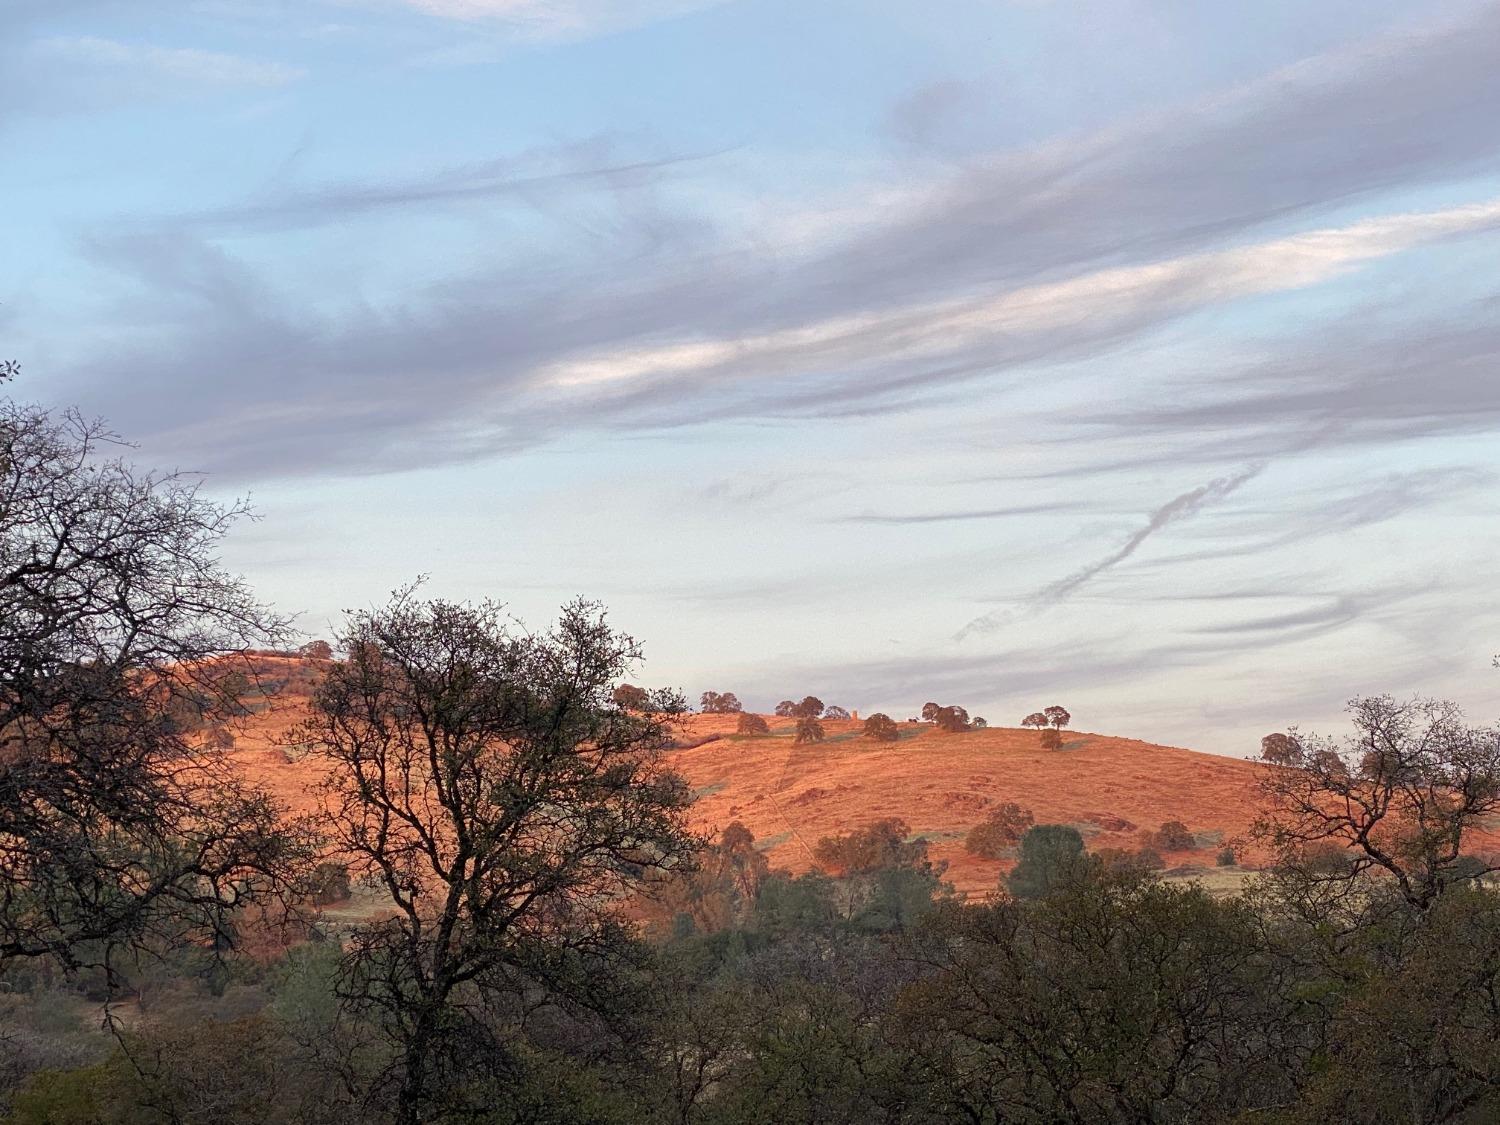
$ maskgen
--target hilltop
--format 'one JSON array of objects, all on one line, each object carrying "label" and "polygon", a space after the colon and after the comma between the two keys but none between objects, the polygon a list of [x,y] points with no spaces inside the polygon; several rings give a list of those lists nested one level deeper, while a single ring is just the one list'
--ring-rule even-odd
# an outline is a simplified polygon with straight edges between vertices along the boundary
[{"label": "hilltop", "polygon": [[[962,837],[996,805],[1012,801],[1032,810],[1037,822],[1073,824],[1084,833],[1090,848],[1137,846],[1139,832],[1175,818],[1196,836],[1197,850],[1167,855],[1171,865],[1211,867],[1219,847],[1244,835],[1254,815],[1256,763],[1100,734],[1068,731],[1059,751],[1042,750],[1036,731],[998,727],[947,734],[926,723],[901,723],[899,741],[883,744],[860,736],[861,721],[824,720],[827,738],[820,744],[795,746],[792,739],[795,720],[767,715],[769,735],[735,735],[736,715],[685,715],[667,760],[695,788],[695,821],[704,831],[715,832],[737,819],[747,826],[775,866],[801,872],[812,865],[811,851],[820,837],[859,827],[881,817],[898,817],[931,842],[931,856],[948,864],[947,878],[961,891],[980,894],[993,889],[1008,860],[983,860],[965,853]],[[264,655],[255,657],[257,676],[280,691],[272,705],[258,709],[238,732],[234,757],[251,777],[265,784],[295,812],[312,811],[317,772],[296,750],[293,730],[302,717],[313,678],[305,661]]]}]

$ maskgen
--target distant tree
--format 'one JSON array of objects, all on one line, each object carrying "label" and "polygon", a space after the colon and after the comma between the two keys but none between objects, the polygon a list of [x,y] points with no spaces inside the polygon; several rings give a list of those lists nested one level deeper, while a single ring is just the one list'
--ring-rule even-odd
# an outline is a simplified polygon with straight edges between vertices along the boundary
[{"label": "distant tree", "polygon": [[909,825],[899,817],[880,818],[863,828],[839,835],[822,837],[814,847],[814,857],[819,864],[843,874],[866,874],[881,870],[915,865],[925,860],[928,852],[928,842],[922,837],[908,843]]},{"label": "distant tree", "polygon": [[934,702],[928,702],[923,705],[920,713],[923,721],[932,721],[937,713],[941,708],[940,705]]},{"label": "distant tree", "polygon": [[932,720],[941,730],[951,733],[967,730],[969,725],[969,717],[967,711],[959,706],[946,706],[940,708],[934,715]]},{"label": "distant tree", "polygon": [[1026,716],[1021,723],[1022,727],[1040,729],[1048,726],[1048,720],[1045,714],[1041,712],[1035,712]]},{"label": "distant tree", "polygon": [[1045,728],[1040,733],[1040,741],[1043,749],[1055,751],[1061,749],[1063,742],[1060,731],[1055,728]]},{"label": "distant tree", "polygon": [[831,705],[824,709],[823,717],[832,720],[847,720],[851,718],[850,712],[841,706]]},{"label": "distant tree", "polygon": [[752,735],[765,734],[769,732],[769,726],[765,718],[757,714],[741,711],[738,717],[736,729],[737,733]]},{"label": "distant tree", "polygon": [[1149,846],[1165,852],[1178,852],[1191,850],[1196,847],[1196,841],[1193,835],[1181,821],[1169,820],[1161,825],[1159,829],[1150,835]]},{"label": "distant tree", "polygon": [[1071,719],[1070,713],[1061,706],[1053,705],[1044,709],[1042,713],[1048,725],[1059,730],[1068,726]]},{"label": "distant tree", "polygon": [[880,741],[896,741],[898,737],[898,726],[892,718],[886,714],[877,712],[871,715],[866,719],[863,729],[864,736]]},{"label": "distant tree", "polygon": [[1012,894],[1019,898],[1040,898],[1062,885],[1082,868],[1085,852],[1082,834],[1075,828],[1063,825],[1046,824],[1034,826],[1027,830],[1020,842],[1021,860],[1006,880]]},{"label": "distant tree", "polygon": [[777,704],[774,710],[774,714],[779,717],[795,717],[797,712],[797,704],[791,700],[784,700]]},{"label": "distant tree", "polygon": [[1165,865],[1162,856],[1154,848],[1144,847],[1135,850],[1107,847],[1093,853],[1090,858],[1107,872],[1114,874],[1138,874],[1162,869]]},{"label": "distant tree", "polygon": [[651,707],[651,696],[644,688],[628,683],[624,683],[615,688],[612,694],[612,699],[615,704],[625,709],[640,712],[648,712]]},{"label": "distant tree", "polygon": [[[1462,864],[1465,842],[1500,810],[1500,729],[1469,726],[1456,704],[1424,699],[1402,702],[1383,695],[1351,703],[1356,735],[1346,740],[1304,740],[1296,765],[1274,765],[1261,779],[1263,813],[1251,830],[1274,854],[1278,868],[1317,884],[1345,884],[1372,871],[1387,876],[1403,899],[1425,913],[1453,881],[1452,872]],[[1322,847],[1343,853],[1347,862],[1333,865],[1307,862]]]},{"label": "distant tree", "polygon": [[821,723],[814,716],[802,716],[797,723],[793,742],[797,744],[820,742],[825,739],[825,731]]},{"label": "distant tree", "polygon": [[979,716],[975,716],[970,721],[971,728],[976,729],[985,729],[989,726],[986,719]]},{"label": "distant tree", "polygon": [[1223,867],[1236,865],[1237,861],[1237,857],[1236,853],[1232,847],[1226,846],[1216,854],[1216,865]]},{"label": "distant tree", "polygon": [[318,639],[302,645],[298,651],[301,656],[309,659],[323,661],[332,659],[334,654],[331,646],[326,640]]},{"label": "distant tree", "polygon": [[990,859],[999,859],[1005,850],[1018,844],[1025,833],[1035,823],[1032,811],[1012,802],[1007,802],[994,809],[984,820],[969,831],[965,838],[965,850],[971,854]]},{"label": "distant tree", "polygon": [[1295,735],[1289,733],[1273,732],[1263,737],[1261,741],[1261,760],[1278,765],[1296,765],[1302,754],[1302,745]]},{"label": "distant tree", "polygon": [[821,700],[814,696],[808,695],[795,705],[793,713],[797,718],[818,718],[824,714],[825,706]]},{"label": "distant tree", "polygon": [[324,906],[348,900],[351,894],[351,878],[346,864],[334,861],[325,861],[317,864],[308,877],[305,893],[310,904],[316,906]]},{"label": "distant tree", "polygon": [[720,693],[712,691],[705,691],[700,698],[700,710],[706,714],[715,714],[738,713],[744,709],[734,693]]}]

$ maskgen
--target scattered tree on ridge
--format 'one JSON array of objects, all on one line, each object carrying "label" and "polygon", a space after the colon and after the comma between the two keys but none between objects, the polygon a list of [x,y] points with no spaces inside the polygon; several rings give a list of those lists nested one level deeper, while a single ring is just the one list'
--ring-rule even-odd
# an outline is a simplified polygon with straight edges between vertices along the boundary
[{"label": "scattered tree on ridge", "polygon": [[777,704],[774,710],[774,714],[779,717],[795,717],[797,712],[797,704],[791,700],[784,700]]},{"label": "scattered tree on ridge", "polygon": [[1261,760],[1278,765],[1294,765],[1302,754],[1301,744],[1293,733],[1272,732],[1261,739]]},{"label": "scattered tree on ridge", "polygon": [[809,715],[799,718],[795,728],[794,743],[799,744],[818,742],[824,741],[825,735],[825,730],[817,718]]},{"label": "scattered tree on ridge", "polygon": [[877,712],[869,716],[865,721],[862,734],[877,741],[884,741],[895,742],[898,737],[898,725],[890,716],[884,713]]},{"label": "scattered tree on ridge", "polygon": [[1021,723],[1021,727],[1041,729],[1048,726],[1048,720],[1046,715],[1041,712],[1035,712],[1026,716]]},{"label": "scattered tree on ridge", "polygon": [[700,698],[700,712],[707,714],[722,714],[743,712],[742,705],[734,693],[720,693],[712,691],[705,691]]},{"label": "scattered tree on ridge", "polygon": [[757,714],[740,711],[736,727],[737,733],[750,735],[765,734],[769,732],[769,726],[765,718]]},{"label": "scattered tree on ridge", "polygon": [[824,709],[822,717],[833,720],[847,720],[851,718],[850,712],[841,706],[831,705]]},{"label": "scattered tree on ridge", "polygon": [[325,661],[333,659],[333,650],[330,644],[325,640],[317,639],[302,645],[298,651],[300,655],[306,658],[319,661]]},{"label": "scattered tree on ridge", "polygon": [[967,730],[969,725],[969,717],[967,711],[959,706],[946,706],[938,709],[932,720],[940,730],[951,733]]},{"label": "scattered tree on ridge", "polygon": [[923,705],[920,714],[923,721],[932,721],[941,708],[940,705],[934,702],[928,702]]},{"label": "scattered tree on ridge", "polygon": [[814,696],[808,695],[795,705],[792,714],[799,718],[819,718],[824,714],[825,706],[821,700]]},{"label": "scattered tree on ridge", "polygon": [[650,694],[644,689],[634,684],[624,683],[614,689],[611,697],[613,702],[620,707],[637,712],[647,712],[651,706]]},{"label": "scattered tree on ridge", "polygon": [[970,725],[972,729],[985,729],[989,726],[986,719],[980,716],[975,716],[970,721]]},{"label": "scattered tree on ridge", "polygon": [[1044,709],[1042,713],[1048,724],[1055,729],[1061,730],[1069,725],[1071,718],[1070,714],[1064,707],[1053,705]]}]

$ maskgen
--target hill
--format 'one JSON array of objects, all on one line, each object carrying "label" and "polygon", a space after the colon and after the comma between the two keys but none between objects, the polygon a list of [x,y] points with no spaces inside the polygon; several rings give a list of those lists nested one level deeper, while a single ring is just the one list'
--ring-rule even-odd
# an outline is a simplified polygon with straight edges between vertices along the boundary
[{"label": "hill", "polygon": [[[979,895],[993,889],[1008,860],[984,860],[965,853],[962,837],[996,805],[1011,801],[1031,810],[1038,822],[1074,824],[1093,848],[1137,846],[1139,831],[1179,819],[1196,835],[1197,849],[1166,856],[1171,865],[1211,867],[1222,844],[1244,836],[1254,815],[1254,781],[1261,767],[1251,762],[1093,733],[1067,731],[1060,751],[1042,750],[1035,730],[996,728],[949,734],[923,723],[902,723],[898,742],[880,743],[861,737],[859,720],[825,720],[828,737],[820,744],[797,746],[792,741],[795,720],[767,716],[769,735],[737,736],[735,715],[684,716],[668,763],[688,780],[696,793],[695,818],[702,830],[715,832],[736,819],[747,826],[775,866],[801,872],[812,865],[811,851],[820,837],[856,828],[880,817],[898,817],[931,842],[931,856],[948,864],[947,878],[961,891]],[[317,771],[294,746],[293,730],[303,713],[311,680],[301,661],[268,656],[256,658],[258,674],[281,691],[272,704],[261,705],[238,733],[234,757],[250,777],[265,784],[296,812],[312,811]]]}]

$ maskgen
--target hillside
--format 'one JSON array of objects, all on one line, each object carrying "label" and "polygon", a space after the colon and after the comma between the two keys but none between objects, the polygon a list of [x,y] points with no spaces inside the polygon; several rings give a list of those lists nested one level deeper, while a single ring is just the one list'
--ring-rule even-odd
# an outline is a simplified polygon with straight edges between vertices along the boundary
[{"label": "hillside", "polygon": [[[828,738],[820,745],[794,746],[794,720],[766,716],[772,732],[761,736],[736,736],[734,715],[687,715],[680,723],[679,748],[669,752],[669,764],[685,776],[696,792],[695,819],[704,830],[716,831],[736,819],[746,824],[775,865],[800,872],[811,865],[811,849],[822,836],[847,830],[881,817],[897,816],[932,843],[932,856],[949,864],[947,876],[961,892],[983,893],[994,888],[1005,861],[986,861],[966,854],[963,835],[995,805],[1010,801],[1032,810],[1038,822],[1075,824],[1092,847],[1134,847],[1140,829],[1156,829],[1164,820],[1179,819],[1198,837],[1199,849],[1167,856],[1170,864],[1211,866],[1217,848],[1245,833],[1254,814],[1254,779],[1260,767],[1250,762],[1098,734],[1068,731],[1061,751],[1041,750],[1036,731],[1000,727],[948,735],[926,724],[902,724],[899,742],[877,743],[860,736],[860,721],[825,721]],[[262,676],[284,687],[274,704],[257,712],[237,734],[236,761],[297,812],[313,809],[316,768],[289,749],[306,700],[306,666],[294,661],[260,657]]]}]

